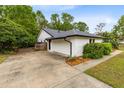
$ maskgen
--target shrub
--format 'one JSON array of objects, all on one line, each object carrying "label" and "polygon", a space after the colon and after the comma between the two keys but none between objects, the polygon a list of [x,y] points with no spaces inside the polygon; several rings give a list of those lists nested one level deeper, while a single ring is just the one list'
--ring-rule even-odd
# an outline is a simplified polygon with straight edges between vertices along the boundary
[{"label": "shrub", "polygon": [[22,48],[27,47],[34,46],[36,38],[35,36],[27,32],[24,27],[20,26],[22,25],[17,24],[14,22],[8,19],[3,19],[5,18],[1,19],[0,20],[0,52],[10,51],[15,49],[16,48]]},{"label": "shrub", "polygon": [[119,40],[117,33],[111,32],[101,32],[97,34],[100,35],[105,38],[102,39],[104,40],[102,41],[106,43],[111,43],[113,48],[118,49],[119,45],[119,41],[118,38]]},{"label": "shrub", "polygon": [[110,43],[102,43],[103,47],[104,47],[103,52],[104,55],[109,55],[111,53],[112,49],[112,44]]},{"label": "shrub", "polygon": [[11,34],[13,33],[9,32],[5,31],[7,32],[0,32],[0,52],[4,53],[6,49],[6,51],[9,51],[14,50],[14,49],[16,45],[16,38]]},{"label": "shrub", "polygon": [[17,31],[13,34],[17,37],[16,38],[17,47],[20,48],[30,47],[34,45],[35,41],[35,37],[27,32],[27,31],[24,30],[22,31],[23,30],[19,30]]},{"label": "shrub", "polygon": [[83,53],[83,57],[86,58],[90,58],[97,59],[103,57],[103,55],[109,55],[111,53],[112,49],[112,44],[110,43],[90,43],[92,44],[87,44],[84,46]]},{"label": "shrub", "polygon": [[104,48],[101,43],[90,43],[92,44],[87,44],[84,46],[83,55],[84,58],[90,58],[97,59],[103,57],[103,52]]},{"label": "shrub", "polygon": [[113,48],[118,49],[119,48],[119,44],[118,40],[112,39],[111,38],[110,43],[111,43]]}]

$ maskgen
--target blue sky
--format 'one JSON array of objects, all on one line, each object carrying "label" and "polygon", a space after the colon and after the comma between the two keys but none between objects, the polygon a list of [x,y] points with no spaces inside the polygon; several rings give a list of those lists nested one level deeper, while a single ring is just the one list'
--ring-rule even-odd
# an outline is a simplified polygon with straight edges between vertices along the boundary
[{"label": "blue sky", "polygon": [[124,15],[124,6],[118,5],[102,5],[104,6],[100,5],[81,5],[77,6],[73,5],[48,5],[50,6],[42,5],[34,5],[33,7],[34,11],[37,10],[41,10],[45,16],[48,21],[50,21],[50,18],[51,14],[56,13],[61,14],[62,12],[66,12],[70,14],[75,17],[74,21],[79,22],[77,21],[82,21],[86,23],[89,27],[90,28],[90,32],[95,32],[95,29],[93,29],[97,26],[96,25],[102,22],[106,23],[106,25],[104,29],[104,30],[109,31],[113,28],[113,25],[117,24],[117,22],[122,15]]}]

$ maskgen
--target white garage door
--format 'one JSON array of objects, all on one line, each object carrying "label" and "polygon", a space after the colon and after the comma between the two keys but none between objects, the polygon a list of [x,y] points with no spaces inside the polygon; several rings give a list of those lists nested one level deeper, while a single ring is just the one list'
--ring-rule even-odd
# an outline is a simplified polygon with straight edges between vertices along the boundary
[{"label": "white garage door", "polygon": [[68,55],[69,57],[70,53],[70,44],[66,41],[62,39],[57,39],[55,40],[51,40],[51,47],[50,51],[55,52],[62,53],[60,54]]}]

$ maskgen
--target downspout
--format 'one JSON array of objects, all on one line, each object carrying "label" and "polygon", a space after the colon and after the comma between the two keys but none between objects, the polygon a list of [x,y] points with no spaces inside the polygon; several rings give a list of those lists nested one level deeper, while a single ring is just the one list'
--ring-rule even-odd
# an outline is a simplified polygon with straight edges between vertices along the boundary
[{"label": "downspout", "polygon": [[63,39],[68,42],[70,45],[70,57],[72,57],[72,42],[68,40],[65,38]]}]

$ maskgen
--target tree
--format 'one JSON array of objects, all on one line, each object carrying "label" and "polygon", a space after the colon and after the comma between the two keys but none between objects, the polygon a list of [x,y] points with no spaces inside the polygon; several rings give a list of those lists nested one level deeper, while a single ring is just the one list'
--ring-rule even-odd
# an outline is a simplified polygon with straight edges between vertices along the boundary
[{"label": "tree", "polygon": [[[18,6],[14,5],[16,6],[0,6],[0,52],[6,51],[15,49],[15,47],[18,48],[26,47],[30,47],[34,46],[35,43],[37,38],[36,38],[38,34],[39,30],[38,29],[37,18],[37,14],[33,11],[31,6],[22,5]],[[38,16],[45,18],[43,16],[42,17],[40,12]]]},{"label": "tree", "polygon": [[103,31],[103,27],[104,28],[106,24],[104,23],[99,23],[95,29],[97,33],[98,31],[98,33]]},{"label": "tree", "polygon": [[67,22],[64,22],[61,26],[61,30],[66,31],[72,30],[73,29],[73,25]]},{"label": "tree", "polygon": [[119,49],[118,48],[119,44],[118,40],[113,32],[109,32],[105,31],[106,32],[100,32],[99,35],[101,35],[103,38],[103,42],[111,43],[113,48]]},{"label": "tree", "polygon": [[18,48],[27,47],[34,46],[35,41],[35,37],[31,34],[26,31],[24,27],[6,18],[1,18],[0,21],[0,52],[2,52],[15,49],[15,47]]},{"label": "tree", "polygon": [[21,25],[30,33],[36,35],[38,34],[38,29],[36,19],[36,15],[34,11],[33,13],[33,10],[31,6],[23,5],[16,5],[12,6],[3,6],[4,10],[4,17],[9,19],[16,23]]},{"label": "tree", "polygon": [[73,22],[74,18],[74,17],[67,13],[62,13],[62,17],[61,18],[64,24],[64,22],[66,22],[70,23]]},{"label": "tree", "polygon": [[74,25],[73,23],[74,29],[78,29],[80,31],[84,32],[88,32],[89,28],[86,23],[79,21],[77,24],[75,21]]},{"label": "tree", "polygon": [[124,15],[122,16],[121,17],[118,22],[117,25],[115,25],[112,31],[113,33],[116,37],[117,38],[121,40],[121,39],[124,40]]},{"label": "tree", "polygon": [[74,29],[73,28],[73,25],[72,24],[74,17],[67,13],[62,13],[61,15],[61,19],[59,15],[60,14],[52,14],[51,17],[51,21],[48,26],[48,27],[53,29],[65,31]]},{"label": "tree", "polygon": [[62,18],[61,16],[62,24],[62,28],[61,26],[62,30],[67,31],[68,30],[72,30],[73,28],[73,24],[72,23],[74,19],[74,17],[67,13],[62,13]]},{"label": "tree", "polygon": [[0,5],[0,17],[1,19],[4,15],[5,7],[2,5]]},{"label": "tree", "polygon": [[61,30],[61,22],[58,14],[52,14],[51,17],[51,23],[49,23],[49,28],[56,29],[57,30]]},{"label": "tree", "polygon": [[45,17],[42,12],[38,10],[36,13],[36,18],[39,30],[41,30],[41,29],[46,27],[48,22],[45,18]]},{"label": "tree", "polygon": [[61,15],[61,19],[59,15],[60,14],[52,14],[51,17],[51,21],[48,25],[48,27],[56,30],[67,31],[74,29],[79,29],[81,31],[86,32],[90,29],[89,28],[86,23],[82,22],[75,23],[77,22],[73,23],[74,17],[71,15],[67,13],[62,13]]}]

